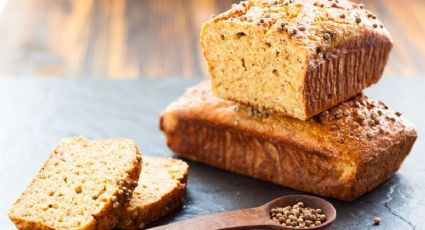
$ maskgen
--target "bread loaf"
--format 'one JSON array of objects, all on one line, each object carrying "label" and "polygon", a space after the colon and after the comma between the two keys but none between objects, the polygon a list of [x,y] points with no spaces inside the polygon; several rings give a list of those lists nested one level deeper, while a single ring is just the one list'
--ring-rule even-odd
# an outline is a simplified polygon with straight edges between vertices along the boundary
[{"label": "bread loaf", "polygon": [[184,196],[186,184],[186,180],[188,173],[188,166],[184,161],[168,158],[149,157],[143,156],[143,169],[139,181],[139,185],[135,190],[131,201],[129,207],[125,210],[117,227],[120,229],[143,229],[148,224],[157,220],[161,217],[171,212],[176,208],[177,208]]},{"label": "bread loaf", "polygon": [[62,229],[110,229],[117,224],[118,218],[122,213],[130,198],[139,178],[141,167],[141,158],[139,150],[133,141],[126,139],[115,139],[91,141],[83,137],[74,137],[62,140],[55,149],[31,183],[9,210],[9,216],[18,229],[41,229],[45,230]]},{"label": "bread loaf", "polygon": [[392,47],[392,40],[387,30],[374,14],[364,8],[362,4],[356,4],[346,0],[333,1],[323,0],[248,0],[235,5],[229,10],[204,23],[201,33],[201,44],[208,66],[214,94],[219,97],[282,113],[304,120],[350,98],[380,79],[390,51]]},{"label": "bread loaf", "polygon": [[218,98],[212,95],[209,83],[205,82],[189,90],[179,99],[168,107],[162,115],[160,121],[161,130],[165,133],[168,146],[177,154],[183,157],[217,167],[299,190],[350,201],[371,190],[392,176],[397,170],[409,152],[416,138],[415,127],[399,113],[390,111],[382,101],[371,99],[363,95],[358,95],[310,119],[303,121],[285,116],[272,114]]}]

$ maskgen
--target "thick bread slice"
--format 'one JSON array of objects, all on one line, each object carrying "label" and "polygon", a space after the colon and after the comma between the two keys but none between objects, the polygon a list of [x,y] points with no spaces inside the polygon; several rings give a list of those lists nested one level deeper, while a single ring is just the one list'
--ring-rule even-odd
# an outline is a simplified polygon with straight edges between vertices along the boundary
[{"label": "thick bread slice", "polygon": [[389,178],[400,166],[416,139],[416,132],[412,124],[399,114],[393,112],[381,101],[370,99],[363,95],[356,96],[306,121],[259,111],[212,96],[209,83],[204,83],[187,91],[185,95],[168,107],[161,117],[160,126],[166,136],[168,145],[178,155],[214,166],[300,190],[344,200],[353,200]]},{"label": "thick bread slice", "polygon": [[130,198],[139,178],[141,169],[141,156],[139,150],[134,142],[128,139],[115,139],[91,141],[83,137],[72,137],[61,141],[55,149],[31,183],[14,204],[9,211],[9,216],[18,229],[88,229],[110,229],[118,223],[118,218],[122,213]]},{"label": "thick bread slice", "polygon": [[204,23],[201,33],[201,44],[208,66],[214,94],[219,97],[244,103],[259,108],[264,108],[286,114],[293,117],[304,120],[350,98],[380,79],[392,46],[392,40],[388,32],[374,14],[363,8],[362,4],[356,4],[346,0],[333,1],[325,0],[248,0],[235,5],[229,10]]},{"label": "thick bread slice", "polygon": [[135,190],[129,208],[125,210],[123,215],[117,227],[120,229],[142,229],[148,224],[171,212],[176,208],[177,208],[184,196],[189,166],[184,161],[168,158],[149,157],[143,156],[143,169],[139,181],[139,185]]}]

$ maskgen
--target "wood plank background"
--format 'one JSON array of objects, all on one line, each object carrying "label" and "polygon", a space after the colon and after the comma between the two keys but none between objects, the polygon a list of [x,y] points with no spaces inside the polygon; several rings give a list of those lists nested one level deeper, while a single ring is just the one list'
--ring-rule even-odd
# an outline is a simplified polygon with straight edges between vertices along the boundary
[{"label": "wood plank background", "polygon": [[[190,77],[200,77],[207,76],[198,41],[201,23],[212,15],[227,9],[235,0],[0,0],[0,76],[82,77],[87,76],[95,78],[133,78],[144,77],[157,78],[173,76]],[[425,0],[360,0],[369,8],[377,14],[391,32],[396,42],[389,64],[385,72],[386,76],[425,76]]]}]

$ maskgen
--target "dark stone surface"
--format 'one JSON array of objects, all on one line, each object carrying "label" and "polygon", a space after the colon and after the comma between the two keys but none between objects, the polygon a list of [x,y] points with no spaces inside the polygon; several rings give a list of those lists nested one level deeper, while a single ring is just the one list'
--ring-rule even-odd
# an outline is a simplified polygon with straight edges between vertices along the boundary
[{"label": "dark stone surface", "polygon": [[[139,145],[144,155],[168,156],[172,154],[165,145],[164,137],[158,129],[158,115],[168,103],[177,98],[183,92],[185,87],[195,84],[197,80],[171,79],[164,80],[110,81],[82,80],[12,79],[0,79],[0,196],[0,229],[13,229],[13,225],[7,218],[7,210],[12,203],[25,188],[47,158],[53,148],[61,138],[76,135],[84,135],[93,139],[117,137],[126,137],[134,139]],[[400,111],[417,125],[419,136],[410,156],[406,160],[397,174],[384,184],[354,202],[343,202],[326,198],[337,208],[337,219],[330,229],[425,229],[425,166],[423,158],[425,143],[422,138],[425,128],[425,89],[425,78],[404,79],[398,78],[387,78],[367,91],[368,94],[384,100],[393,109]],[[189,162],[191,167],[186,201],[181,209],[158,223],[162,224],[212,213],[256,206],[283,195],[304,193],[195,163]],[[382,225],[373,227],[373,218],[378,215],[382,218]]]}]

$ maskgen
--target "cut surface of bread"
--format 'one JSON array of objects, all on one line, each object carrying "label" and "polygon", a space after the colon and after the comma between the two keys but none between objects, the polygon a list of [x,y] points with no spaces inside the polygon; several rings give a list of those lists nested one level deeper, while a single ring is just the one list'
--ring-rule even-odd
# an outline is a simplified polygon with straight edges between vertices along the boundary
[{"label": "cut surface of bread", "polygon": [[110,229],[117,224],[118,219],[129,200],[139,178],[141,169],[141,156],[138,148],[134,142],[128,139],[113,139],[92,141],[80,136],[64,139],[59,143],[34,179],[9,210],[9,216],[18,229]]},{"label": "cut surface of bread", "polygon": [[380,78],[392,47],[392,40],[388,32],[374,14],[359,5],[346,0],[335,1],[321,0],[278,0],[274,1],[262,0],[248,0],[234,5],[231,9],[203,23],[200,40],[211,78],[213,93],[219,97],[244,103],[259,108],[265,108],[304,120],[354,96],[366,87],[376,83]]},{"label": "cut surface of bread", "polygon": [[285,116],[262,112],[234,102],[221,99],[212,95],[209,82],[204,82],[190,89],[179,99],[171,104],[161,116],[160,127],[166,136],[168,145],[176,154],[189,159],[278,184],[299,190],[336,198],[343,200],[353,200],[376,187],[394,174],[410,151],[416,139],[415,127],[399,113],[391,111],[382,101],[371,99],[363,95],[358,95],[312,118],[305,121]]},{"label": "cut surface of bread", "polygon": [[120,229],[143,229],[148,224],[157,220],[161,217],[171,212],[178,207],[184,197],[188,172],[189,168],[188,164],[181,160],[169,158],[143,156],[143,170],[139,182],[139,186],[135,189],[134,194],[129,206],[125,211],[117,227]]}]

